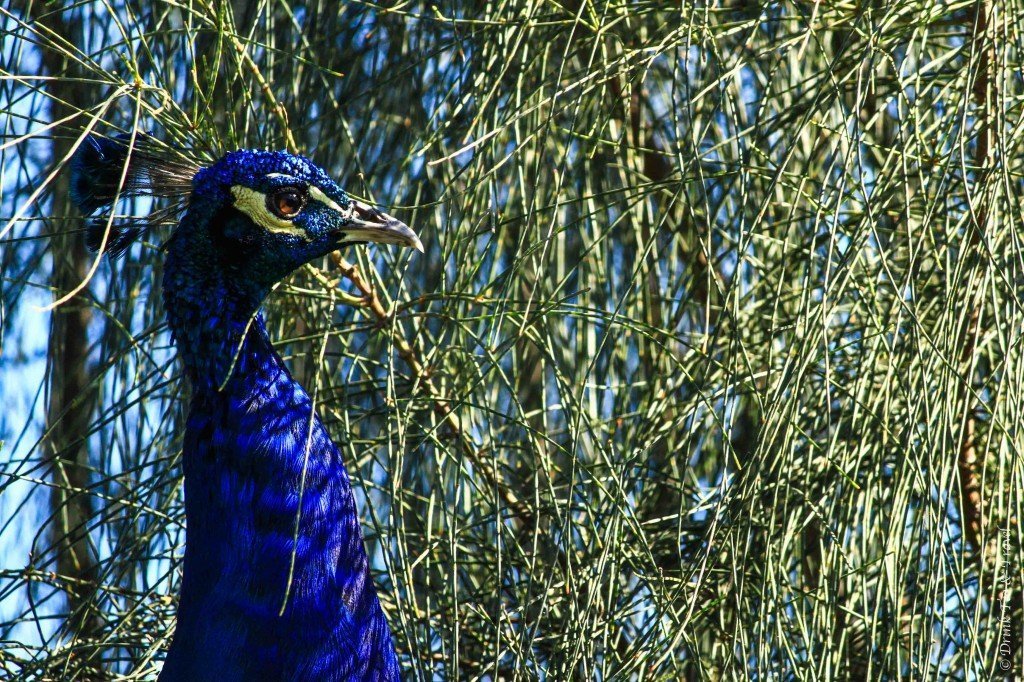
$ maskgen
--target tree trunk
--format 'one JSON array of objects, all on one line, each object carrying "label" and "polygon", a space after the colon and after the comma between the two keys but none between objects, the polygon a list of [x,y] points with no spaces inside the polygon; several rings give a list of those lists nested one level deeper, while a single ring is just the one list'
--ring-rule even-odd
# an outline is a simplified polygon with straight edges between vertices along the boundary
[{"label": "tree trunk", "polygon": [[[93,502],[89,494],[90,468],[87,436],[96,397],[88,365],[88,329],[92,315],[85,291],[52,311],[48,352],[45,454],[51,471],[49,545],[53,552],[58,584],[63,585],[69,609],[63,626],[66,634],[83,643],[96,638],[102,623],[93,603],[99,579],[96,551],[89,539],[88,525],[93,515]],[[57,221],[51,241],[52,268],[50,282],[54,297],[61,297],[85,280],[91,259],[81,236],[66,219],[74,213],[69,197],[69,174],[61,172],[51,184],[51,212]],[[69,79],[79,75],[80,68],[60,51],[43,46],[42,62],[47,75],[57,77],[45,84],[50,101],[50,120],[61,120],[83,107],[83,86]],[[28,17],[46,35],[51,31],[77,45],[83,43],[81,10],[56,12],[40,3],[31,4]],[[51,159],[58,164],[68,155],[73,138],[58,131],[53,137]],[[93,651],[78,649],[72,670],[79,678],[91,676],[88,661],[95,658]]]}]

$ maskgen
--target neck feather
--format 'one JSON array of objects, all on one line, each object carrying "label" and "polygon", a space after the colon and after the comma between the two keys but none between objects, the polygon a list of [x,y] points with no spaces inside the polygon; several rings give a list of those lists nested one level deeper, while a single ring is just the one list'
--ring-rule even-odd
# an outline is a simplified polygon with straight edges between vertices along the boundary
[{"label": "neck feather", "polygon": [[204,245],[200,244],[188,250],[172,251],[169,255],[163,284],[165,307],[176,345],[190,380],[197,391],[222,390],[233,376],[259,356],[273,355],[260,310],[260,305],[268,292],[266,288],[246,281],[203,257]]},{"label": "neck feather", "polygon": [[370,579],[355,500],[341,456],[319,419],[308,396],[289,374],[271,346],[258,308],[268,290],[247,284],[204,259],[201,241],[190,253],[180,244],[168,254],[164,283],[165,306],[178,350],[194,389],[183,451],[185,477],[187,532],[183,583],[176,633],[161,682],[194,679],[242,679],[283,678],[302,680],[398,679],[399,673],[389,631]]}]

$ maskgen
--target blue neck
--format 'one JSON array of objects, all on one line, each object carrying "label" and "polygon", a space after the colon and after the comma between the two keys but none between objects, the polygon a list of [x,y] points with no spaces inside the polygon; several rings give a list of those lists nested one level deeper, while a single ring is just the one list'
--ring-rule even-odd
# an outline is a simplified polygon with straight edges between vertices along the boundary
[{"label": "blue neck", "polygon": [[244,339],[249,355],[257,351],[262,356],[273,355],[259,310],[271,287],[251,281],[245,274],[223,266],[212,255],[214,246],[202,231],[176,235],[170,243],[163,284],[164,299],[169,322],[179,354],[194,389],[200,392],[207,390],[222,391],[231,374],[237,374]]},{"label": "blue neck", "polygon": [[168,256],[164,288],[169,321],[194,391],[183,450],[187,529],[183,579],[176,631],[161,680],[298,680],[399,679],[399,673],[389,631],[372,584],[351,485],[338,450],[329,437],[307,394],[292,378],[271,345],[257,308],[266,292],[255,286],[241,286],[238,278],[179,248]]}]

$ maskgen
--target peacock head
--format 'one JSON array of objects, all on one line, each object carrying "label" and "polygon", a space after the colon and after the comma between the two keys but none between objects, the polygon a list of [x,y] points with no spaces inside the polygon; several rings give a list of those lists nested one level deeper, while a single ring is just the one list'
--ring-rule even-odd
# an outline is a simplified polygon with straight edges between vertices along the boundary
[{"label": "peacock head", "polygon": [[197,269],[214,270],[263,291],[298,267],[347,245],[372,242],[424,248],[415,233],[402,222],[349,196],[321,167],[304,157],[280,151],[242,150],[231,152],[204,168],[163,151],[149,138],[130,139],[89,137],[84,141],[73,162],[72,194],[83,212],[94,215],[89,225],[88,241],[95,250],[104,250],[115,256],[128,247],[145,226],[145,221],[117,221],[108,216],[116,197],[147,194],[177,198],[182,217],[167,246],[170,260],[187,269],[189,277],[198,275]]},{"label": "peacock head", "polygon": [[319,167],[306,158],[283,152],[242,150],[230,153],[195,175],[190,209],[181,225],[204,232],[209,241],[221,266],[272,283],[303,264],[346,245],[373,242],[410,246],[422,251],[422,244],[413,231],[400,221],[350,197]]}]

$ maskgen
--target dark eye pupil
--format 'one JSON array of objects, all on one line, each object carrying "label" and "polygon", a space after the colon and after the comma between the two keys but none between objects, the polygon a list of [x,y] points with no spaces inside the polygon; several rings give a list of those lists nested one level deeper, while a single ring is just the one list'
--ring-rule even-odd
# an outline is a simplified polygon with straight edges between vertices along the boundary
[{"label": "dark eye pupil", "polygon": [[278,204],[279,210],[283,213],[289,214],[297,212],[300,206],[300,200],[297,194],[293,192],[289,192],[278,195]]},{"label": "dark eye pupil", "polygon": [[304,205],[304,198],[300,192],[293,188],[288,188],[277,191],[272,195],[270,203],[273,210],[279,217],[286,218],[290,218],[295,216],[300,212]]}]

